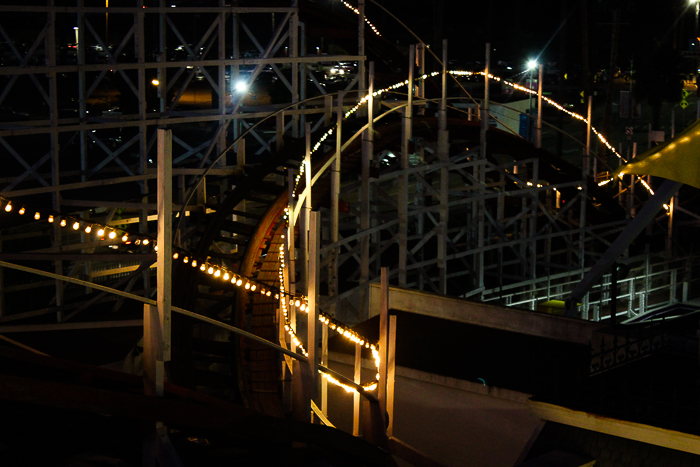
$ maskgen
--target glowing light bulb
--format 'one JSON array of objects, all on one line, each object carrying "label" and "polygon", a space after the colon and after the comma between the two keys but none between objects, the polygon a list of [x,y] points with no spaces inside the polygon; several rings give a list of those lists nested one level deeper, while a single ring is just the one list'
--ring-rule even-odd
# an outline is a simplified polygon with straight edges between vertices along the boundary
[{"label": "glowing light bulb", "polygon": [[201,271],[205,271],[206,269],[206,268],[205,264],[201,264],[200,269]]},{"label": "glowing light bulb", "polygon": [[48,221],[49,223],[53,223],[54,222],[54,218],[53,215],[49,215]]},{"label": "glowing light bulb", "polygon": [[109,236],[110,239],[112,239],[116,238],[117,234],[115,231],[111,231],[108,236]]},{"label": "glowing light bulb", "polygon": [[241,286],[243,282],[242,279],[238,278],[236,282],[236,284],[237,286]]},{"label": "glowing light bulb", "polygon": [[85,233],[90,233],[92,229],[92,226],[91,225],[87,225],[85,229]]},{"label": "glowing light bulb", "polygon": [[125,233],[122,237],[122,239],[121,240],[126,243],[128,240],[128,234]]},{"label": "glowing light bulb", "polygon": [[105,232],[106,231],[102,228],[100,228],[97,233],[97,236],[101,237],[104,236]]},{"label": "glowing light bulb", "polygon": [[223,276],[223,280],[224,280],[228,281],[230,278],[230,274],[229,276],[228,272],[225,272]]},{"label": "glowing light bulb", "polygon": [[23,216],[26,211],[25,207],[23,206],[19,209],[18,213]]},{"label": "glowing light bulb", "polygon": [[173,254],[173,259],[178,259],[179,255],[177,252]]},{"label": "glowing light bulb", "polygon": [[306,308],[306,304],[301,304],[300,309],[302,311],[304,311]]},{"label": "glowing light bulb", "polygon": [[35,220],[39,220],[41,216],[39,212],[35,212],[34,218]]},{"label": "glowing light bulb", "polygon": [[142,243],[144,244],[142,245],[147,245],[149,244],[149,240],[147,239],[143,239]]},{"label": "glowing light bulb", "polygon": [[60,223],[61,228],[62,227],[64,227],[68,224],[67,223],[65,219],[62,219]]},{"label": "glowing light bulb", "polygon": [[6,212],[10,212],[12,209],[11,201],[10,203],[9,201],[5,208]]},{"label": "glowing light bulb", "polygon": [[250,289],[251,285],[249,282],[246,282],[245,287],[246,290]]},{"label": "glowing light bulb", "polygon": [[80,227],[80,223],[76,221],[72,226],[72,227],[74,230],[78,230]]},{"label": "glowing light bulb", "polygon": [[221,271],[217,269],[214,273],[214,276],[218,278],[219,277],[221,276]]},{"label": "glowing light bulb", "polygon": [[186,264],[189,262],[189,258],[187,256],[183,258],[183,263]]},{"label": "glowing light bulb", "polygon": [[300,300],[297,299],[294,303],[295,306],[298,307],[299,307],[301,303]]},{"label": "glowing light bulb", "polygon": [[251,291],[255,292],[254,291],[256,290],[257,286],[254,284],[252,284],[251,287]]},{"label": "glowing light bulb", "polygon": [[207,271],[210,275],[214,273],[214,268],[210,266]]},{"label": "glowing light bulb", "polygon": [[158,251],[158,246],[156,245],[154,245],[154,251],[158,252],[156,251]]},{"label": "glowing light bulb", "polygon": [[267,297],[270,297],[271,295],[271,291],[267,291],[266,294]]}]

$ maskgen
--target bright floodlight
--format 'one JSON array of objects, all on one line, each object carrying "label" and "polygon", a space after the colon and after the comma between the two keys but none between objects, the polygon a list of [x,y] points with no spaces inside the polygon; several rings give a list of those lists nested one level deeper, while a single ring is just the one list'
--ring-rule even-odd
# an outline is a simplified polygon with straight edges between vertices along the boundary
[{"label": "bright floodlight", "polygon": [[247,86],[246,82],[242,81],[237,81],[239,82],[236,82],[234,87],[237,92],[244,92],[247,90]]},{"label": "bright floodlight", "polygon": [[527,63],[527,69],[530,70],[538,67],[538,62],[535,60],[529,60]]}]

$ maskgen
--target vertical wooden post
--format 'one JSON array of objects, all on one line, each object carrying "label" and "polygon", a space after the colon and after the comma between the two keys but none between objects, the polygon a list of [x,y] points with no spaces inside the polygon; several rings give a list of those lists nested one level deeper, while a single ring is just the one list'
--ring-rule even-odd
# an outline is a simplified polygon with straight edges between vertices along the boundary
[{"label": "vertical wooden post", "polygon": [[301,209],[299,236],[299,259],[301,263],[300,274],[301,278],[302,288],[308,287],[308,270],[307,266],[309,259],[308,243],[309,241],[308,235],[309,229],[309,218],[312,207],[312,202],[311,198],[312,194],[311,179],[311,132],[310,125],[308,122],[305,126],[306,152],[304,160],[304,165],[305,187],[304,191],[305,195],[303,209]]},{"label": "vertical wooden post", "polygon": [[[298,73],[298,85],[299,100],[303,102],[306,98],[307,64],[302,62],[298,64],[299,68]],[[306,52],[307,48],[306,43],[306,24],[302,22],[298,22],[299,29],[299,56],[302,57],[306,56]],[[296,109],[302,111],[297,114],[299,119],[299,126],[300,130],[305,128],[307,122],[305,113],[303,111],[307,106],[303,104]]]},{"label": "vertical wooden post", "polygon": [[[162,397],[164,393],[165,363],[171,359],[171,300],[172,234],[172,137],[171,130],[157,129],[158,158],[157,165],[158,244],[157,259],[157,279],[156,306],[144,305],[143,374],[145,395]],[[145,433],[143,449],[143,465],[181,465],[170,443],[162,422],[156,422],[152,429]]]},{"label": "vertical wooden post", "polygon": [[[359,392],[354,392],[353,397],[353,436],[360,436],[360,396]],[[354,381],[357,385],[361,383],[361,354],[362,346],[358,343],[356,343],[355,348],[354,373]]]},{"label": "vertical wooden post", "polygon": [[[289,218],[289,222],[287,230],[287,258],[286,256],[288,284],[287,292],[292,296],[296,293],[296,272],[295,229],[296,220],[294,216],[294,211],[296,202],[296,198],[292,196],[295,180],[296,172],[293,168],[288,168],[288,198],[290,202]],[[296,328],[296,308],[290,307],[288,310],[290,323],[294,330]],[[290,350],[296,352],[296,344],[290,340]]]},{"label": "vertical wooden post", "polygon": [[307,332],[308,346],[308,362],[310,369],[311,393],[311,398],[317,402],[318,394],[318,370],[319,364],[318,351],[319,323],[318,318],[319,314],[318,303],[320,262],[319,264],[320,230],[320,212],[310,212],[309,246],[308,277],[308,299],[309,303],[308,310]]},{"label": "vertical wooden post", "polygon": [[331,123],[332,119],[333,107],[333,98],[332,94],[324,95],[324,127],[329,127]]},{"label": "vertical wooden post", "polygon": [[[331,243],[334,244],[339,240],[338,232],[339,220],[339,204],[341,164],[342,131],[343,111],[342,105],[345,93],[341,90],[338,94],[338,99],[336,119],[336,150],[331,175],[331,201],[330,224],[330,231]],[[340,249],[335,249],[331,254],[331,260],[329,266],[329,295],[333,297],[338,295],[338,257]]]},{"label": "vertical wooden post", "polygon": [[399,229],[398,233],[399,251],[399,265],[398,269],[399,277],[399,287],[405,288],[407,281],[407,260],[408,252],[407,248],[408,224],[408,175],[406,172],[409,166],[409,143],[412,138],[412,114],[414,82],[415,48],[412,44],[409,50],[409,68],[407,90],[408,95],[406,108],[404,110],[404,114],[402,130],[401,165],[402,174],[400,176],[399,181],[398,200],[397,198],[398,207]]},{"label": "vertical wooden post", "polygon": [[[321,363],[323,366],[328,367],[328,326],[321,326]],[[320,392],[321,411],[327,418],[328,412],[328,379],[320,377],[320,381],[321,385]]]},{"label": "vertical wooden post", "polygon": [[276,152],[280,152],[284,146],[284,126],[285,128],[284,119],[284,112],[279,112],[276,116],[276,143],[275,148]]},{"label": "vertical wooden post", "polygon": [[393,433],[394,423],[394,417],[395,373],[396,327],[397,319],[396,315],[391,315],[390,317],[388,343],[387,347],[387,387],[386,410],[388,421],[387,433],[388,437],[391,437]]},{"label": "vertical wooden post", "polygon": [[387,405],[387,364],[388,328],[389,290],[388,271],[387,267],[381,267],[380,309],[379,352],[380,359],[378,389],[378,395],[380,410],[383,420],[385,416]]},{"label": "vertical wooden post", "polygon": [[[145,71],[145,67],[139,67],[137,74],[139,125],[139,144],[138,151],[140,156],[138,173],[144,175],[148,172],[148,141],[146,115],[147,111]],[[143,65],[146,61],[145,42],[145,11],[143,7],[143,0],[137,2],[138,11],[134,16],[135,29],[134,38],[134,51],[138,63]],[[139,233],[148,234],[148,208],[145,206],[140,209]],[[141,190],[141,201],[144,205],[148,203],[150,192],[148,184],[145,180],[140,182]],[[143,288],[147,291],[151,286],[151,279],[148,269],[142,272]],[[204,187],[204,182],[199,186]]]},{"label": "vertical wooden post", "polygon": [[489,80],[490,66],[490,43],[486,43],[486,47],[484,85],[484,99],[482,103],[480,114],[480,159],[486,159],[486,153],[487,155],[486,147],[487,143],[486,140],[486,136],[489,126],[489,86],[490,78]]},{"label": "vertical wooden post", "polygon": [[[362,57],[365,55],[365,0],[358,0],[358,55]],[[358,88],[359,94],[361,97],[365,88],[365,59],[361,58],[358,62]]]},{"label": "vertical wooden post", "polygon": [[144,394],[151,396],[163,396],[164,380],[164,363],[162,353],[163,330],[161,326],[160,317],[157,306],[144,304],[144,326],[143,349],[143,366]]},{"label": "vertical wooden post", "polygon": [[157,243],[158,247],[157,258],[157,303],[163,339],[162,346],[162,355],[164,363],[171,359],[171,301],[172,259],[172,207],[173,203],[172,192],[172,130],[157,129],[157,135],[158,144],[157,181],[158,227]]},{"label": "vertical wooden post", "polygon": [[[363,134],[362,147],[361,188],[361,206],[360,227],[361,231],[365,232],[370,229],[370,223],[371,217],[370,212],[371,208],[370,199],[370,167],[373,157],[373,86],[374,62],[369,62],[369,83],[367,107],[368,127]],[[370,236],[364,235],[360,239],[361,247],[361,252],[360,283],[366,283],[369,279]]]},{"label": "vertical wooden post", "polygon": [[584,180],[588,176],[589,172],[589,166],[590,164],[589,159],[591,156],[591,139],[592,117],[592,100],[593,96],[592,95],[588,97],[587,123],[586,142],[586,148],[584,160],[582,164],[582,168]]},{"label": "vertical wooden post", "polygon": [[[298,10],[297,12],[293,12],[289,20],[289,35],[290,47],[289,56],[293,59],[298,58],[299,54],[299,21]],[[291,73],[292,83],[292,103],[295,103],[299,101],[299,89],[300,85],[299,80],[299,65],[296,60],[292,60],[292,69]],[[294,138],[298,138],[300,133],[299,122],[299,116],[297,112],[292,113],[292,135]],[[296,106],[294,110],[299,110]]]},{"label": "vertical wooden post", "polygon": [[[51,162],[52,186],[60,186],[60,166],[59,155],[60,151],[58,125],[58,100],[57,77],[55,69],[56,65],[56,11],[48,13],[47,24],[48,30],[45,36],[46,63],[53,71],[47,74],[49,85],[50,113],[49,117],[51,129]],[[64,285],[61,281],[55,280],[56,305],[59,310],[57,314],[57,321],[61,322],[63,318],[62,307],[64,303],[63,295]],[[60,224],[56,221],[53,225],[53,247],[60,247],[62,243],[62,234]],[[53,193],[53,210],[61,213],[61,194],[58,190]],[[59,275],[63,275],[63,264],[62,260],[55,260],[54,265],[54,272]],[[47,3],[53,7],[55,2],[51,0]]]},{"label": "vertical wooden post", "polygon": [[438,114],[438,158],[443,165],[440,170],[440,196],[438,242],[438,253],[439,289],[441,293],[447,294],[447,230],[449,210],[449,169],[447,165],[449,161],[449,133],[447,127],[447,40],[443,40],[442,94]]}]

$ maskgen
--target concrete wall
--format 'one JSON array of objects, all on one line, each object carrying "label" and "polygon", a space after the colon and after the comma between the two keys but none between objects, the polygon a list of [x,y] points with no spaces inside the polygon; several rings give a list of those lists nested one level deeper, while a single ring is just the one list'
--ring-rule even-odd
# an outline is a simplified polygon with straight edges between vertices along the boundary
[{"label": "concrete wall", "polygon": [[[528,395],[418,371],[398,366],[396,373],[394,417],[394,436],[435,460],[450,466],[506,467],[515,465],[540,431],[544,423],[531,415],[527,405]],[[329,387],[330,399],[328,418],[339,428],[352,433],[352,395],[336,387]],[[330,359],[332,367],[347,376],[352,376],[351,356],[332,354]],[[363,381],[369,381],[375,374],[368,361],[363,366]]]}]

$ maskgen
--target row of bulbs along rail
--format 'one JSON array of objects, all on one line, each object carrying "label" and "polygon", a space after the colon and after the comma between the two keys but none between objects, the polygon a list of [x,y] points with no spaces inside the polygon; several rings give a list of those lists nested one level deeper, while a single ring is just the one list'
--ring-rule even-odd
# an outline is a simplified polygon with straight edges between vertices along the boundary
[{"label": "row of bulbs along rail", "polygon": [[[542,95],[542,98],[545,102],[558,110],[567,114],[575,119],[579,120],[585,124],[588,124],[588,119],[581,115],[571,111],[548,97]],[[493,75],[489,73],[489,79],[505,84],[525,93],[536,95],[538,92],[528,88]],[[596,136],[602,144],[623,162],[628,163],[595,127],[591,126],[591,130]],[[408,86],[409,80],[407,79],[386,88],[373,92],[371,97],[378,97],[385,93],[393,91],[404,86]],[[321,136],[311,149],[311,154],[315,153],[321,146],[323,142],[335,132],[337,125],[334,125]],[[292,198],[297,197],[297,188],[307,168],[307,164],[305,160],[299,167],[299,172],[295,178],[295,184],[292,194]],[[369,94],[360,99],[357,104],[344,114],[345,119],[349,117],[358,110],[364,104],[368,102],[370,96]],[[447,73],[456,76],[470,76],[477,75],[486,76],[485,72],[479,72],[452,70]],[[413,81],[423,80],[440,75],[440,72],[436,71],[429,74],[424,74]],[[655,192],[641,176],[638,180],[652,196]],[[598,183],[599,187],[605,185],[613,181],[613,178],[609,178]],[[285,218],[288,218],[290,213],[293,212],[290,203],[285,211]],[[669,209],[668,205],[664,205],[667,211]],[[624,174],[620,174],[621,179]]]},{"label": "row of bulbs along rail", "polygon": [[[304,356],[308,357],[308,353],[300,342],[293,329],[289,317],[289,311],[293,306],[308,314],[308,298],[302,295],[286,294],[282,277],[284,265],[284,249],[280,246],[280,288],[278,289],[235,273],[222,266],[213,264],[206,260],[199,260],[191,254],[183,252],[173,252],[173,260],[179,260],[204,273],[252,293],[259,293],[264,296],[278,298],[284,316],[285,329]],[[95,234],[99,240],[115,240],[119,237],[123,244],[141,246],[158,251],[158,246],[152,238],[142,235],[135,235],[123,230],[73,217],[56,214],[42,214],[42,210],[30,209],[26,205],[17,203],[4,197],[0,197],[0,205],[5,212],[22,216],[28,214],[38,221],[44,220],[50,224],[57,224],[64,228],[70,228],[76,232],[81,231],[89,235]],[[379,358],[378,343],[365,338],[331,316],[321,312],[317,314],[320,322],[350,341],[372,351],[377,370],[379,367]],[[319,371],[325,379],[349,392],[355,392],[356,389],[341,382],[329,374]],[[376,389],[378,383],[375,381],[362,386],[364,390],[369,391]]]},{"label": "row of bulbs along rail", "polygon": [[[279,300],[285,322],[285,329],[294,343],[306,357],[308,353],[299,340],[289,318],[289,308],[296,307],[308,314],[308,297],[301,295],[292,295],[285,292],[283,279],[284,255],[283,247],[280,247],[280,285],[278,289],[232,272],[221,266],[210,263],[206,260],[198,259],[186,252],[175,252],[172,257],[203,272],[251,292],[256,292],[269,297],[273,295]],[[54,214],[42,215],[41,210],[34,210],[33,218],[38,221],[46,219],[48,223],[58,222],[61,227],[71,226],[73,230],[83,230],[87,235],[94,231],[98,238],[114,240],[119,236],[123,243],[146,246],[151,245],[156,252],[158,248],[154,240],[144,235],[134,235],[122,230],[73,217]],[[347,339],[372,351],[375,366],[379,368],[379,355],[378,344],[363,337],[325,313],[319,313],[318,318],[320,322]],[[586,118],[565,108],[548,97],[543,96],[543,100],[557,109],[587,124]],[[525,93],[536,94],[536,91],[489,74],[489,78],[503,83]],[[594,127],[590,127],[601,143],[623,161],[627,162]],[[390,92],[409,84],[407,79],[386,88],[373,92],[372,96],[377,97],[386,92]],[[321,145],[336,130],[336,125],[326,132],[312,148],[311,153],[315,153]],[[302,163],[295,179],[295,186],[291,197],[297,197],[297,188],[306,168],[306,163]],[[348,118],[370,99],[367,94],[343,116]],[[327,374],[323,373],[323,377],[350,392],[356,391],[355,388],[346,385]],[[12,212],[15,206],[12,201],[4,197],[0,197],[0,203],[6,204],[3,209],[7,212]],[[453,76],[485,75],[485,72],[449,71]],[[422,80],[439,75],[440,71],[418,77],[415,81]],[[641,177],[639,180],[651,195],[655,194],[650,186]],[[377,386],[377,381],[362,386],[366,390],[374,390]],[[284,218],[288,220],[292,211],[290,203],[285,210]],[[24,204],[16,211],[20,215],[24,215],[28,209]],[[599,182],[601,186],[611,182],[613,178]]]}]

